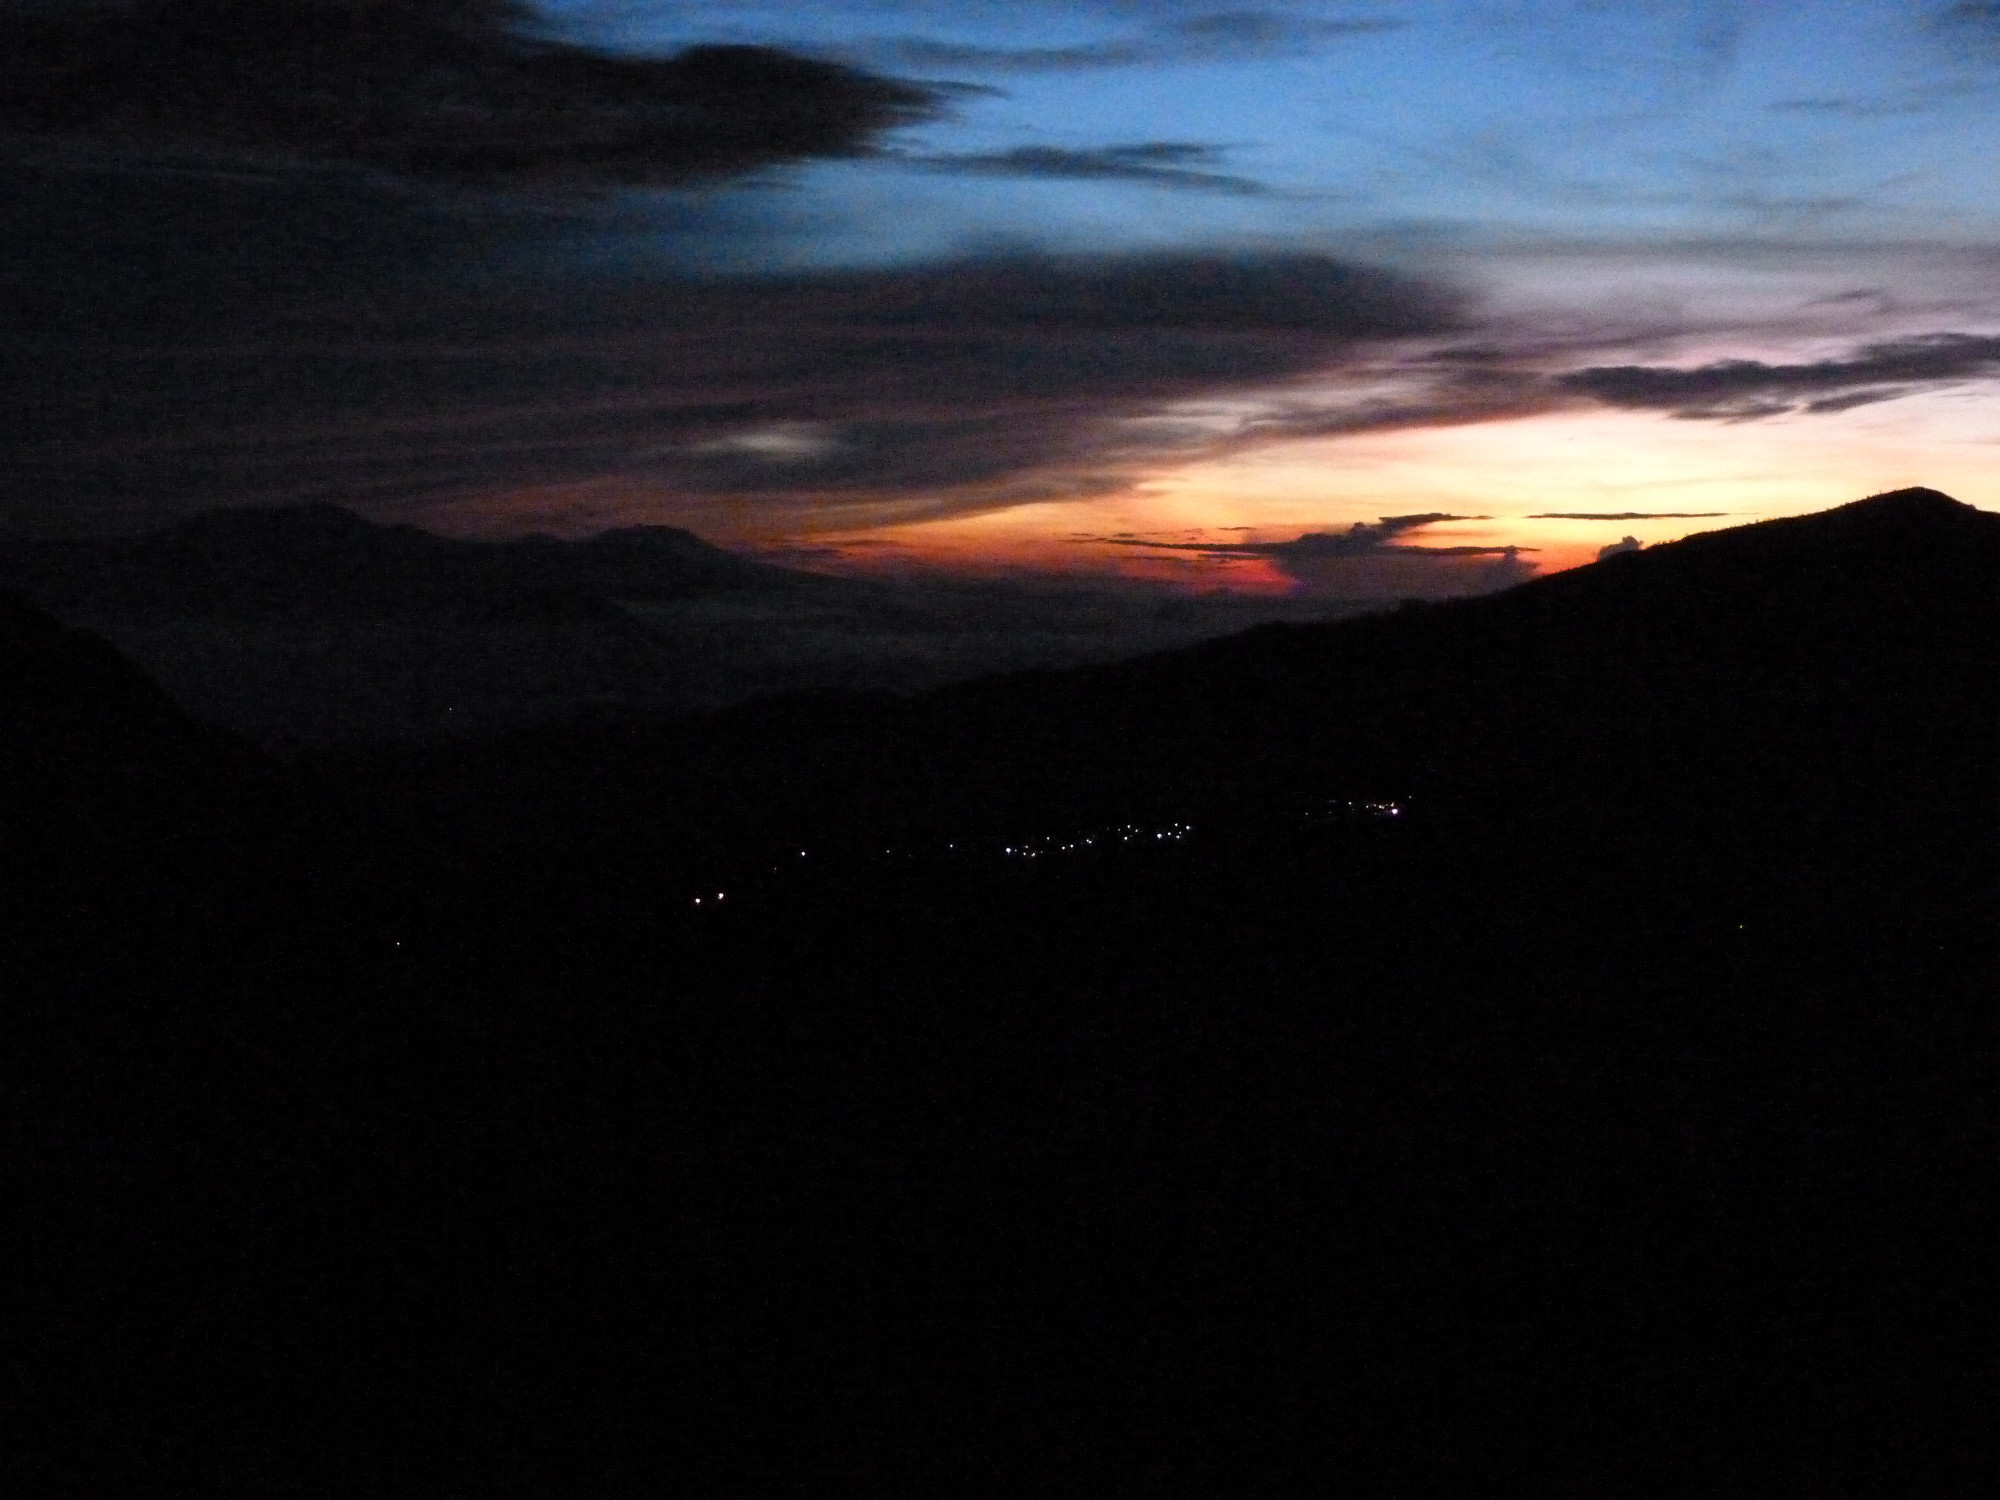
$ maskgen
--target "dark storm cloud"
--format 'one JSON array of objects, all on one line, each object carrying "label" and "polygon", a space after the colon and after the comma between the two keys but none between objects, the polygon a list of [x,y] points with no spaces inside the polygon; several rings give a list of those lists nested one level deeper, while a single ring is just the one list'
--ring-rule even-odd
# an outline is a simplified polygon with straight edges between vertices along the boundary
[{"label": "dark storm cloud", "polygon": [[[12,343],[0,368],[24,436],[0,480],[18,525],[130,526],[206,505],[330,498],[382,511],[525,487],[611,480],[640,486],[699,521],[706,495],[727,513],[790,526],[834,511],[859,523],[1119,489],[1157,445],[1130,425],[1163,403],[1325,371],[1373,341],[1452,330],[1462,313],[1449,289],[1320,255],[1187,255],[984,259],[907,269],[728,279],[683,278],[595,285],[499,278],[484,288],[424,276],[332,294],[317,282],[283,296],[231,303],[229,273],[201,285],[142,283],[83,322],[59,287],[47,293],[39,341]],[[224,218],[254,219],[240,202]]]},{"label": "dark storm cloud", "polygon": [[988,153],[907,157],[903,159],[930,169],[974,175],[1053,179],[1126,181],[1167,188],[1247,196],[1265,193],[1269,189],[1253,179],[1216,170],[1224,154],[1220,148],[1192,143],[1154,142],[1082,150],[1029,146]]},{"label": "dark storm cloud", "polygon": [[680,314],[680,347],[691,366],[676,373],[672,398],[653,407],[657,433],[642,466],[657,481],[679,491],[765,496],[769,506],[875,504],[894,496],[898,514],[943,514],[968,504],[954,489],[1007,483],[1015,500],[1113,491],[1128,481],[1100,461],[1135,456],[1118,423],[1164,401],[1295,375],[1330,364],[1355,343],[1433,330],[1456,317],[1456,302],[1441,289],[1317,256],[1158,255],[1121,258],[1024,258],[967,262],[918,270],[825,275],[703,287]]},{"label": "dark storm cloud", "polygon": [[1097,43],[1053,47],[1007,48],[906,38],[885,45],[881,50],[899,64],[916,67],[954,69],[990,73],[1060,71],[1141,65],[1158,60],[1156,48],[1139,42]]},{"label": "dark storm cloud", "polygon": [[997,47],[912,37],[895,40],[878,49],[884,61],[900,66],[994,74],[1080,71],[1190,62],[1247,60],[1286,55],[1330,42],[1400,30],[1408,22],[1388,17],[1319,18],[1291,15],[1269,10],[1206,11],[1157,24],[1140,36],[1097,42],[1041,47]]},{"label": "dark storm cloud", "polygon": [[1688,369],[1633,365],[1591,367],[1557,377],[1554,383],[1558,389],[1621,408],[1663,410],[1683,419],[1746,420],[1798,411],[1828,413],[1905,394],[1915,388],[1990,376],[2000,371],[2000,337],[1954,333],[1940,333],[1863,345],[1851,358],[1778,365],[1754,360],[1726,360]]},{"label": "dark storm cloud", "polygon": [[668,58],[617,57],[534,35],[527,6],[504,0],[0,0],[0,134],[125,151],[195,151],[360,166],[427,178],[576,187],[679,182],[793,161],[864,153],[884,131],[936,115],[942,101],[938,91],[763,47],[694,47]]}]

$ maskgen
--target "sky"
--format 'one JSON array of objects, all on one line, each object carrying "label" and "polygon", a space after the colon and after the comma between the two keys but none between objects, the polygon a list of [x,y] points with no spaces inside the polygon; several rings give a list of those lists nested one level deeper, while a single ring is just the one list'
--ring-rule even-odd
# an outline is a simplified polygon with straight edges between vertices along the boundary
[{"label": "sky", "polygon": [[776,560],[855,574],[1055,577],[1351,600],[1480,590],[1631,547],[1922,483],[1991,509],[2000,369],[2000,5],[1947,0],[1324,3],[1320,0],[956,0],[552,0],[536,8],[483,0],[10,0],[0,67],[0,229],[18,337],[0,361],[10,414],[0,521],[38,532],[139,530],[209,506],[325,501],[467,537],[669,523]]}]

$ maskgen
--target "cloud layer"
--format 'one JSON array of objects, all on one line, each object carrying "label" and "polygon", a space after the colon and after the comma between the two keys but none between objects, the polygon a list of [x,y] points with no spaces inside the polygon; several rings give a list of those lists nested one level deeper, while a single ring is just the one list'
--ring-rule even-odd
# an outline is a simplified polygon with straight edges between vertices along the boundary
[{"label": "cloud layer", "polygon": [[1595,366],[1556,377],[1556,387],[1614,407],[1665,411],[1678,418],[1698,420],[1746,420],[1795,412],[1832,413],[1901,396],[1916,388],[1990,376],[2000,371],[2000,337],[1959,333],[1936,333],[1864,345],[1850,357],[1787,365],[1740,359],[1716,362],[1689,369],[1637,365]]},{"label": "cloud layer", "polygon": [[[1283,84],[1303,51],[1398,25],[1316,6],[1121,3],[1007,19],[916,7],[827,12],[813,45],[870,47],[869,60],[1017,74],[1010,121],[884,145],[884,132],[998,90],[910,83],[764,46],[669,48],[695,36],[795,36],[781,7],[733,31],[699,6],[653,56],[614,55],[559,40],[508,0],[0,0],[0,226],[12,337],[0,349],[0,396],[14,415],[0,476],[6,514],[25,527],[135,528],[207,505],[329,500],[435,521],[578,528],[643,517],[764,541],[1126,492],[1176,465],[1271,445],[1606,408],[1712,422],[1833,414],[2000,373],[1989,299],[1917,301],[1906,256],[1878,255],[1797,283],[1829,297],[1723,315],[1630,289],[1654,274],[1698,299],[1730,269],[1571,252],[1555,296],[1505,302],[1503,253],[1477,240],[1299,222],[1396,185],[1349,152],[1272,156],[1297,114],[1232,65],[1203,82],[1272,181],[1313,186],[1270,192],[1201,140],[1212,120],[1169,111],[1191,80],[1168,68],[1151,106],[1143,73],[1109,78],[1087,70],[1193,61],[1282,59],[1255,77]],[[1298,576],[1344,559],[1437,556],[1389,525],[1307,532],[1291,541],[1156,555],[1254,558]],[[1490,181],[1440,139],[1421,180]],[[886,165],[773,176],[755,168],[860,153]],[[1761,356],[1677,367],[1663,353],[1694,341]],[[1728,4],[1712,26],[1661,19],[1641,36],[1730,36]],[[1437,29],[1425,22],[1381,44],[1413,67]],[[881,43],[880,25],[970,40]],[[1564,43],[1588,50],[1609,35],[1595,20]],[[1097,254],[1034,253],[1033,244],[1104,247]],[[1376,258],[1438,268],[1421,276],[1382,269]],[[1104,192],[1038,188],[1036,181],[1107,184]],[[1429,490],[1400,508],[1455,503]],[[1575,489],[1533,503],[1591,503]]]},{"label": "cloud layer", "polygon": [[1143,420],[1169,404],[1324,372],[1386,341],[1453,330],[1464,312],[1450,288],[1320,255],[1168,255],[975,258],[934,266],[752,278],[661,277],[624,283],[520,283],[456,289],[419,276],[394,294],[378,279],[359,325],[353,300],[312,294],[226,309],[222,284],[189,298],[166,327],[131,326],[110,309],[84,330],[60,296],[47,309],[44,343],[14,346],[10,392],[31,436],[6,474],[17,524],[51,524],[67,506],[87,526],[128,525],[207,505],[327,498],[369,507],[433,507],[497,490],[612,480],[659,496],[661,515],[755,517],[758,531],[907,519],[1120,487],[1162,453],[1185,451],[1188,435]]},{"label": "cloud layer", "polygon": [[514,0],[83,0],[67,4],[8,0],[0,6],[0,132],[126,150],[195,150],[376,168],[414,176],[493,184],[578,187],[679,182],[795,161],[863,152],[888,130],[935,116],[943,100],[938,91],[759,46],[693,46],[668,59],[613,56],[535,36],[530,9]]},{"label": "cloud layer", "polygon": [[1058,45],[998,46],[911,36],[884,43],[869,50],[892,66],[991,75],[1078,72],[1181,63],[1252,60],[1288,56],[1332,42],[1401,30],[1408,22],[1392,16],[1318,17],[1265,8],[1214,10],[1203,7],[1176,16],[1170,7],[1155,7],[1143,32],[1119,38]]},{"label": "cloud layer", "polygon": [[928,169],[975,175],[1068,180],[1110,180],[1168,188],[1244,196],[1259,195],[1269,190],[1254,179],[1217,170],[1225,154],[1220,148],[1193,143],[1155,142],[1085,149],[1027,146],[992,152],[911,156],[903,159]]}]

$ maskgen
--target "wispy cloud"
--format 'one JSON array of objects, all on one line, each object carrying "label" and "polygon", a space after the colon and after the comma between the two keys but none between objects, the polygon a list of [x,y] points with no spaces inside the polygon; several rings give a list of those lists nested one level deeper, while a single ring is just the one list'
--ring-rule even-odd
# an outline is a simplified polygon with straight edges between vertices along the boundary
[{"label": "wispy cloud", "polygon": [[1715,518],[1731,514],[1726,512],[1680,513],[1658,512],[1627,512],[1588,512],[1542,513],[1531,515],[1526,519],[1554,519],[1588,521],[1614,521],[1674,519]]},{"label": "wispy cloud", "polygon": [[1831,413],[1875,401],[1889,400],[1915,389],[2000,374],[2000,336],[1942,332],[1863,345],[1851,357],[1785,365],[1745,359],[1719,361],[1688,369],[1637,365],[1595,366],[1555,377],[1556,387],[1618,408],[1664,410],[1679,418],[1697,420],[1749,420],[1794,412]]},{"label": "wispy cloud", "polygon": [[1102,42],[1048,47],[1001,47],[913,38],[895,40],[870,50],[901,65],[918,68],[958,69],[981,73],[1014,73],[1079,70],[1142,65],[1158,60],[1158,47],[1137,41]]},{"label": "wispy cloud", "polygon": [[1267,193],[1266,185],[1250,178],[1217,170],[1226,155],[1221,147],[1182,142],[1151,142],[1086,149],[1024,146],[998,152],[963,154],[908,155],[899,159],[930,169],[972,175],[1051,179],[1124,181],[1165,188],[1248,196]]},{"label": "wispy cloud", "polygon": [[1238,9],[1162,17],[1138,34],[1074,44],[1031,46],[998,46],[913,36],[895,39],[869,49],[868,55],[892,66],[969,72],[987,75],[1088,71],[1187,62],[1257,59],[1295,54],[1300,50],[1397,31],[1409,24],[1401,18],[1382,16],[1316,17],[1270,9]]},{"label": "wispy cloud", "polygon": [[1777,101],[1768,107],[1777,113],[1846,121],[1863,121],[1895,118],[1923,113],[1936,108],[1951,97],[1934,91],[1922,94],[1906,94],[1895,96],[1834,96],[1799,98]]}]

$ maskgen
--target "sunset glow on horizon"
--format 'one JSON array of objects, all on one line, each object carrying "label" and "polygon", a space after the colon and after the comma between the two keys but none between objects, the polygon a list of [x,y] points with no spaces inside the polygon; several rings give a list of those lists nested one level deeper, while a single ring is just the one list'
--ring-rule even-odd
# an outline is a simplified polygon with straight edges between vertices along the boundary
[{"label": "sunset glow on horizon", "polygon": [[[1189,587],[1291,592],[1302,585],[1262,558],[1219,559],[1143,549],[1110,541],[1273,543],[1397,516],[1440,512],[1478,518],[1436,523],[1402,539],[1413,546],[1519,546],[1538,573],[1594,562],[1600,549],[1634,536],[1643,546],[1759,520],[1822,510],[1889,490],[1924,484],[1981,508],[1993,508],[1992,468],[2000,442],[1988,434],[1983,403],[1944,396],[1892,410],[1855,411],[1846,420],[1761,423],[1759,431],[1616,412],[1559,413],[1466,427],[1392,432],[1284,446],[1180,468],[1137,483],[1128,494],[1017,506],[971,516],[817,535],[821,566],[867,574],[911,566],[978,572],[1104,573]],[[1412,557],[1404,570],[1416,583],[1424,565]]]},{"label": "sunset glow on horizon", "polygon": [[[1271,445],[1129,478],[1115,493],[994,504],[943,517],[847,528],[760,531],[754,509],[718,507],[692,522],[705,538],[813,570],[863,577],[955,575],[1078,583],[1111,581],[1181,590],[1281,594],[1345,591],[1392,597],[1453,593],[1579,566],[1629,539],[1646,546],[1759,520],[1824,510],[1871,494],[1922,484],[1990,509],[1993,450],[1980,392],[1949,392],[1825,417],[1732,424],[1671,420],[1652,413],[1563,411],[1461,426],[1416,428]],[[583,534],[622,524],[689,524],[685,502],[619,483],[592,493],[516,494],[454,512],[499,522],[486,535],[555,528]],[[1379,549],[1318,578],[1287,570],[1278,556],[1203,550],[1288,544],[1404,516],[1449,515],[1396,535],[1392,548],[1520,548],[1509,570],[1503,557]]]},{"label": "sunset glow on horizon", "polygon": [[[412,58],[410,122],[356,106],[348,158],[302,166],[320,145],[280,111],[266,157],[239,137],[261,100],[188,98],[157,141],[135,138],[116,58],[98,79],[109,137],[74,112],[14,122],[25,215],[8,222],[29,283],[65,288],[21,368],[26,433],[0,517],[22,531],[133,533],[212,507],[329,503],[467,538],[667,525],[789,565],[870,576],[939,575],[1367,601],[1472,591],[1590,561],[1604,548],[1820,509],[1911,484],[1990,506],[2000,359],[2000,201],[1985,156],[2000,115],[2000,12],[1945,0],[1821,0],[1777,10],[1726,0],[1472,8],[1422,0],[1377,13],[1334,0],[1010,3],[541,0],[542,41],[658,62],[660,90],[734,88],[706,140],[670,108],[652,157],[629,162],[549,131],[541,93],[470,122]],[[475,125],[514,176],[468,182],[446,139],[412,159],[408,136]],[[432,0],[400,0],[488,61],[519,42]],[[323,83],[377,98],[374,52],[359,75]],[[241,58],[246,78],[285,58]]]}]

